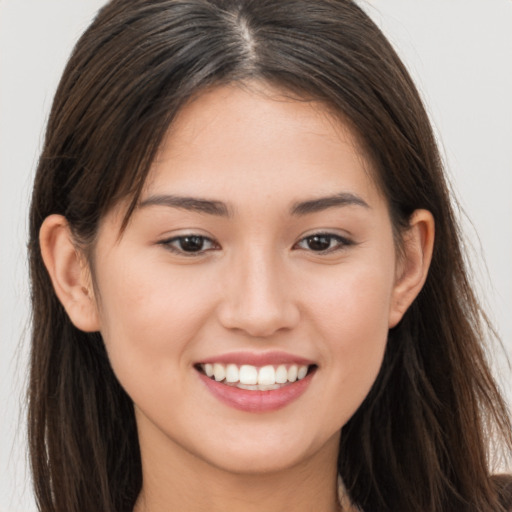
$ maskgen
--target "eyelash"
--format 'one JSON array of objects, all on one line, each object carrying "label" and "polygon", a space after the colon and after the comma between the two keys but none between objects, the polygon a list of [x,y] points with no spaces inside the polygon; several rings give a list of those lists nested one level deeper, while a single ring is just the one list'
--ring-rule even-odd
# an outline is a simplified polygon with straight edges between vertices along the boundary
[{"label": "eyelash", "polygon": [[[220,249],[220,245],[210,238],[202,235],[190,234],[186,234],[157,242],[170,251],[176,254],[188,257],[196,257],[204,255],[207,252]],[[331,233],[319,232],[304,237],[295,244],[293,248],[298,248],[322,255],[337,252],[349,246],[354,245],[353,241],[345,237]],[[310,248],[301,247],[301,244],[320,243],[322,238],[328,239],[329,247],[321,250],[314,250]],[[182,244],[188,240],[201,246],[196,250],[185,250]],[[208,248],[204,249],[205,243],[211,246]],[[336,242],[335,246],[331,247],[332,241]]]},{"label": "eyelash", "polygon": [[[208,237],[201,235],[189,234],[169,238],[158,243],[170,251],[176,254],[188,257],[198,257],[209,251],[219,249],[220,247],[215,241]],[[188,239],[195,239],[195,242],[200,242],[201,248],[197,250],[188,251],[183,249],[182,244]],[[203,247],[205,242],[211,244],[212,247],[205,249]]]},{"label": "eyelash", "polygon": [[[345,237],[336,234],[325,232],[319,232],[304,237],[298,242],[293,246],[296,247],[303,243],[311,243],[315,238],[317,243],[321,238],[329,239],[329,245],[326,249],[318,250],[314,250],[302,247],[305,250],[309,250],[314,253],[323,255],[324,254],[328,254],[340,251],[349,246],[354,245],[353,241]],[[337,244],[333,247],[330,246],[333,241]]]}]

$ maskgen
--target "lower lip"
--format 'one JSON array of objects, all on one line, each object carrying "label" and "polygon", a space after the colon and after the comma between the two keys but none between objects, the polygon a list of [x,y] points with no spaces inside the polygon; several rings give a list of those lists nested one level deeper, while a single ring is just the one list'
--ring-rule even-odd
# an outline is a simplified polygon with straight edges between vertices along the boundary
[{"label": "lower lip", "polygon": [[221,401],[231,407],[247,412],[259,413],[274,411],[283,408],[298,398],[304,393],[311,382],[314,372],[312,370],[306,377],[284,386],[278,389],[265,391],[254,391],[241,389],[218,382],[208,377],[202,373],[198,372],[201,379],[213,395]]}]

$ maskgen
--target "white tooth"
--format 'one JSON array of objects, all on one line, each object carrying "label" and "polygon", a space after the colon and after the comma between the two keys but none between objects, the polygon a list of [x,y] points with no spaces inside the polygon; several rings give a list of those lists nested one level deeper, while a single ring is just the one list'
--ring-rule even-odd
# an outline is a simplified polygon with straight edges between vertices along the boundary
[{"label": "white tooth", "polygon": [[275,379],[275,371],[273,366],[269,365],[260,368],[258,374],[258,384],[267,386],[275,384],[276,380]]},{"label": "white tooth", "polygon": [[298,372],[297,376],[298,380],[300,380],[304,378],[307,374],[308,370],[308,366],[301,366],[298,368]]},{"label": "white tooth", "polygon": [[288,376],[287,378],[289,382],[295,382],[297,379],[298,369],[297,365],[291,365],[288,370]]},{"label": "white tooth", "polygon": [[239,373],[239,379],[240,383],[245,384],[257,384],[258,376],[258,372],[257,368],[251,365],[241,365]]},{"label": "white tooth", "polygon": [[285,365],[279,365],[275,373],[275,382],[281,384],[286,383],[288,379],[288,372]]},{"label": "white tooth", "polygon": [[238,367],[234,364],[228,364],[226,368],[226,380],[229,384],[230,383],[238,382],[239,378],[239,372]]},{"label": "white tooth", "polygon": [[237,383],[236,386],[237,388],[246,390],[255,391],[267,391],[271,390],[280,389],[281,385],[277,384],[269,385],[259,385],[261,384],[253,385],[247,385],[239,383]]},{"label": "white tooth", "polygon": [[271,385],[258,385],[258,389],[262,391],[274,390],[279,389],[283,387],[278,384],[275,384]]},{"label": "white tooth", "polygon": [[216,381],[221,381],[225,379],[226,373],[225,367],[221,364],[215,363],[213,366],[213,371],[214,377]]},{"label": "white tooth", "polygon": [[235,386],[239,389],[246,389],[250,391],[259,391],[258,388],[258,386],[254,386],[253,384],[240,384],[240,382]]},{"label": "white tooth", "polygon": [[213,365],[208,363],[203,366],[203,368],[205,373],[208,377],[212,377],[213,375]]}]

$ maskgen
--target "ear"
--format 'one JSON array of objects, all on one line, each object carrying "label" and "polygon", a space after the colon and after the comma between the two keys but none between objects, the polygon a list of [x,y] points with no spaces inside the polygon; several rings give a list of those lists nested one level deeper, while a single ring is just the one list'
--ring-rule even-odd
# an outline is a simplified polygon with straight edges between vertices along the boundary
[{"label": "ear", "polygon": [[45,219],[40,229],[39,238],[42,256],[43,260],[51,279],[55,292],[66,311],[73,324],[82,331],[90,332],[99,331],[99,317],[94,296],[89,267],[84,256],[75,245],[67,220],[63,216],[54,214]]},{"label": "ear", "polygon": [[426,210],[416,210],[411,216],[408,228],[404,235],[403,244],[403,252],[398,263],[389,316],[389,327],[391,328],[397,325],[424,285],[431,261],[434,243],[435,225],[432,214]]}]

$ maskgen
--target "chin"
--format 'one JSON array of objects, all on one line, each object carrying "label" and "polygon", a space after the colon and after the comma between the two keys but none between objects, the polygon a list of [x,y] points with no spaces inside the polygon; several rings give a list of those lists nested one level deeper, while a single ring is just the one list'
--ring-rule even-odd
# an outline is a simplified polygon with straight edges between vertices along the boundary
[{"label": "chin", "polygon": [[270,434],[262,432],[246,436],[242,439],[227,439],[222,443],[216,442],[203,450],[201,454],[196,454],[212,466],[229,473],[244,475],[258,475],[283,472],[304,465],[311,463],[318,457],[325,461],[326,457],[337,461],[339,442],[339,431],[324,442],[313,442],[301,436],[290,435],[284,429],[277,436],[274,432]]},{"label": "chin", "polygon": [[239,452],[226,454],[225,452],[218,457],[211,457],[210,464],[223,471],[234,474],[252,476],[279,473],[289,470],[302,464],[309,457],[301,453],[279,453],[274,450],[260,450],[241,453]]}]

